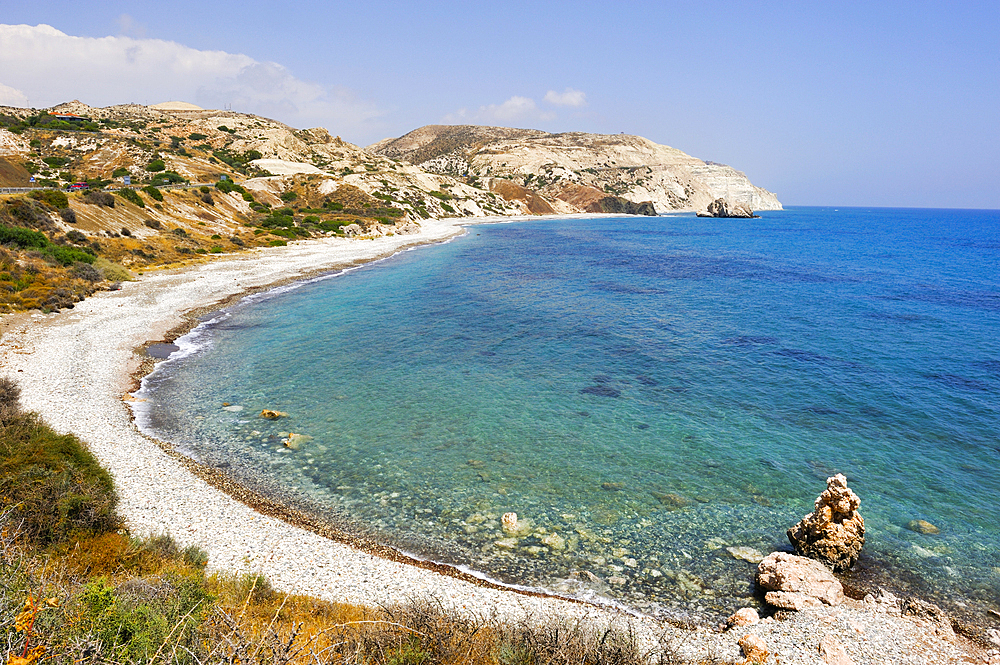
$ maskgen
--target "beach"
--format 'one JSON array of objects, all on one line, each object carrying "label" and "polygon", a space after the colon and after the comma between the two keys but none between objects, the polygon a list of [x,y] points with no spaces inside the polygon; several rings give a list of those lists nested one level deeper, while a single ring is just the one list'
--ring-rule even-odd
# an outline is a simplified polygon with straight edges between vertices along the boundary
[{"label": "beach", "polygon": [[[78,435],[116,479],[120,500],[118,509],[130,531],[138,535],[170,534],[181,546],[196,545],[207,551],[210,571],[262,572],[278,590],[315,596],[320,599],[365,605],[387,605],[433,596],[450,610],[521,620],[526,617],[630,625],[651,647],[663,637],[687,657],[739,659],[738,639],[748,632],[759,634],[786,663],[843,662],[945,663],[998,662],[961,639],[938,634],[923,621],[894,616],[876,603],[849,600],[840,606],[795,613],[783,621],[767,621],[746,629],[721,633],[703,628],[688,630],[629,614],[615,607],[599,607],[537,594],[526,594],[376,555],[260,512],[201,478],[182,461],[136,430],[126,396],[136,388],[134,376],[148,369],[149,361],[141,349],[150,342],[166,341],[195,323],[192,317],[258,290],[375,260],[421,244],[443,242],[464,232],[461,219],[424,220],[420,234],[369,239],[327,239],[291,243],[286,247],[256,250],[178,269],[149,272],[117,291],[100,293],[61,313],[21,315],[8,319],[0,346],[0,368],[21,385],[23,407],[37,412],[57,430]],[[829,647],[831,637],[852,660],[833,661],[822,656],[824,639]]]}]

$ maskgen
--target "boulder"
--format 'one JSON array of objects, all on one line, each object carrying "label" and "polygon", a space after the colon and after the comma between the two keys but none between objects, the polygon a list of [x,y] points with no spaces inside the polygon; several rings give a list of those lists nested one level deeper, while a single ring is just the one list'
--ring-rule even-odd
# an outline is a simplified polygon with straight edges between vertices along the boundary
[{"label": "boulder", "polygon": [[738,643],[745,657],[747,663],[758,663],[762,664],[766,662],[770,654],[766,644],[762,638],[753,634],[749,633],[740,638]]},{"label": "boulder", "polygon": [[745,607],[738,610],[731,616],[727,619],[727,629],[757,624],[760,620],[757,611],[752,608]]},{"label": "boulder", "polygon": [[926,535],[935,535],[940,533],[940,529],[932,523],[922,519],[915,519],[908,522],[906,526],[909,530]]},{"label": "boulder", "polygon": [[709,204],[705,213],[698,212],[698,216],[703,217],[732,218],[758,218],[748,206],[741,204],[732,204],[721,197]]},{"label": "boulder", "polygon": [[767,594],[765,598],[770,603],[772,599],[783,604],[777,606],[789,609],[797,609],[816,605],[800,596],[814,599],[826,605],[838,605],[843,602],[844,597],[842,585],[825,565],[812,559],[781,552],[773,552],[758,565],[757,584],[767,592],[779,592],[784,595],[775,595]]},{"label": "boulder", "polygon": [[765,601],[770,605],[782,609],[794,611],[799,611],[809,608],[818,608],[823,606],[823,603],[818,599],[801,592],[770,591],[765,594]]},{"label": "boulder", "polygon": [[502,526],[503,530],[509,533],[513,533],[518,531],[518,518],[516,513],[512,512],[509,512],[502,515]]},{"label": "boulder", "polygon": [[283,417],[287,417],[288,414],[283,412],[266,409],[263,409],[261,413],[260,412],[260,417],[270,420],[276,420]]},{"label": "boulder", "polygon": [[797,554],[827,563],[837,572],[849,569],[857,560],[864,543],[864,520],[858,511],[860,499],[847,485],[846,477],[841,473],[827,479],[827,489],[816,499],[814,512],[805,516],[800,522],[788,530],[787,535]]}]

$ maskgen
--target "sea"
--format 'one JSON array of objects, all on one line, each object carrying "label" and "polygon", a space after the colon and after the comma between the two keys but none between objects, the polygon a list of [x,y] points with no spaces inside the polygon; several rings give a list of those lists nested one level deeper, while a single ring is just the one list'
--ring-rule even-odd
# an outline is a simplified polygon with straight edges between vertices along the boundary
[{"label": "sea", "polygon": [[[882,584],[973,616],[1000,604],[1000,211],[794,207],[750,219],[705,219],[691,215],[551,219],[472,225],[457,240],[405,251],[382,261],[259,293],[206,317],[143,382],[137,420],[140,428],[261,493],[415,557],[445,563],[505,585],[537,589],[682,621],[712,623],[739,607],[763,602],[753,583],[756,560],[774,550],[791,551],[785,531],[809,512],[828,477],[842,472],[860,498],[867,538],[859,566],[844,577],[850,594]],[[503,529],[503,514],[517,513],[516,529]],[[259,417],[264,408],[288,414],[274,421]]]}]

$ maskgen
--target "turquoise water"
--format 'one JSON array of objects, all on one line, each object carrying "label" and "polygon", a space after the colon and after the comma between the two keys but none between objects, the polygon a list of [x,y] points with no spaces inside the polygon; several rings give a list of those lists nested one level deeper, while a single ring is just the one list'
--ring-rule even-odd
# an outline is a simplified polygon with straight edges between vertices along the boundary
[{"label": "turquoise water", "polygon": [[[794,208],[752,220],[707,220],[690,216],[528,222],[478,226],[454,242],[410,251],[351,272],[252,297],[214,317],[180,342],[182,350],[145,379],[139,425],[254,487],[420,556],[461,566],[504,582],[622,603],[644,611],[686,618],[714,617],[753,600],[753,564],[735,557],[729,548],[786,549],[785,530],[808,512],[829,475],[842,471],[861,498],[868,529],[867,556],[895,570],[907,570],[939,600],[995,607],[1000,594],[1000,287],[1000,211]],[[941,533],[927,536],[905,528],[915,518],[934,523]],[[504,533],[499,518],[517,512],[522,532]],[[289,414],[274,423],[257,416],[264,407]],[[289,431],[303,435],[294,451],[282,444]]]}]

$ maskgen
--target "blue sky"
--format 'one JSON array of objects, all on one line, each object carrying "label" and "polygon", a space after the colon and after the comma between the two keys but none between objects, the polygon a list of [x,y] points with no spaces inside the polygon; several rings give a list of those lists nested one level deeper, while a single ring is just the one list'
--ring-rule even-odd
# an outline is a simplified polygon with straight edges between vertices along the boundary
[{"label": "blue sky", "polygon": [[606,2],[365,2],[141,1],[87,4],[56,1],[5,5],[4,25],[52,26],[58,33],[0,27],[0,103],[46,106],[74,98],[96,106],[133,101],[149,104],[176,99],[265,115],[298,127],[323,126],[360,146],[431,123],[493,124],[563,131],[636,134],[745,171],[754,183],[775,191],[786,205],[842,205],[1000,208],[1000,2],[965,3],[635,2],[619,7]]}]

